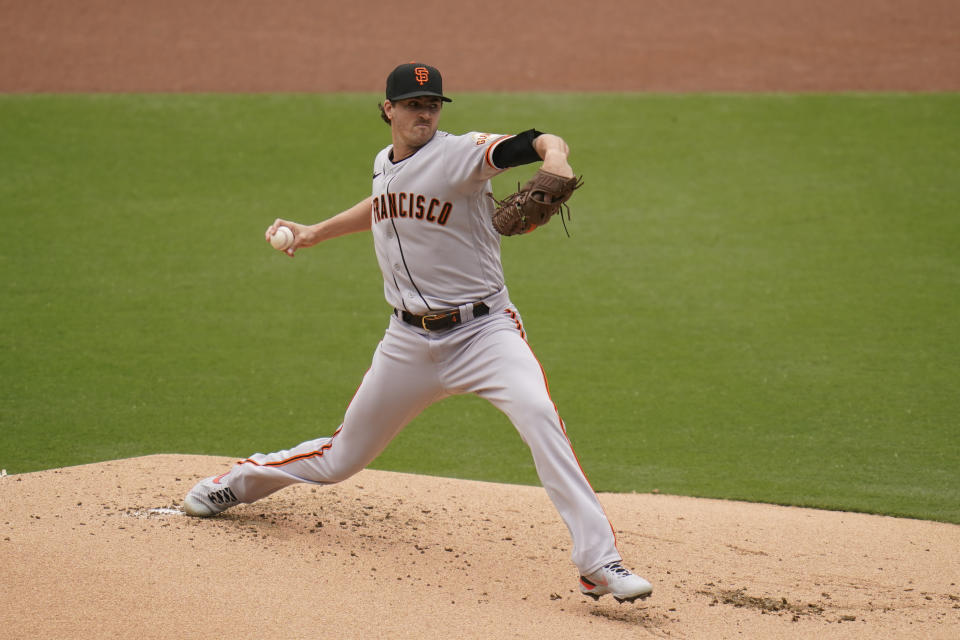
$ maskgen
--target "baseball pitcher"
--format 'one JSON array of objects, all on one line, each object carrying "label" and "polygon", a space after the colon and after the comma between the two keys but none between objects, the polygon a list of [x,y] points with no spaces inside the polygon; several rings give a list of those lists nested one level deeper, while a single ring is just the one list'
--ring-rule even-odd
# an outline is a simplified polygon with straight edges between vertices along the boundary
[{"label": "baseball pitcher", "polygon": [[[453,101],[443,94],[440,71],[424,63],[398,65],[388,76],[381,115],[390,127],[392,143],[375,155],[370,196],[344,211],[312,226],[278,219],[265,232],[269,241],[281,226],[293,231],[293,242],[284,249],[288,255],[349,233],[370,232],[383,279],[384,296],[393,311],[370,365],[340,424],[330,436],[304,442],[288,450],[250,456],[222,474],[202,480],[185,496],[184,511],[191,516],[211,516],[240,503],[251,503],[294,483],[333,484],[364,469],[412,419],[433,403],[455,394],[476,393],[506,414],[529,447],[542,485],[568,528],[573,542],[572,560],[580,574],[580,592],[595,599],[608,593],[621,602],[646,598],[653,592],[650,583],[623,567],[612,528],[571,447],[564,424],[550,396],[546,375],[526,340],[522,318],[507,289],[500,257],[500,236],[528,233],[550,221],[580,184],[568,162],[569,148],[561,137],[531,130],[514,135],[473,132],[457,136],[437,129],[444,104]],[[490,179],[508,168],[540,161],[536,175],[518,192],[499,202],[493,198]]]}]

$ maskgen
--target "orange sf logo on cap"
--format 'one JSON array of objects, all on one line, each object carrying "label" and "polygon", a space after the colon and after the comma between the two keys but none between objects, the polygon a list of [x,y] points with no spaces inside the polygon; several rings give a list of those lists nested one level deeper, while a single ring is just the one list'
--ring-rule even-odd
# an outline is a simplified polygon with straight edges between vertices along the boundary
[{"label": "orange sf logo on cap", "polygon": [[425,84],[429,81],[429,72],[427,68],[423,67],[416,67],[414,70],[416,80],[421,86]]}]

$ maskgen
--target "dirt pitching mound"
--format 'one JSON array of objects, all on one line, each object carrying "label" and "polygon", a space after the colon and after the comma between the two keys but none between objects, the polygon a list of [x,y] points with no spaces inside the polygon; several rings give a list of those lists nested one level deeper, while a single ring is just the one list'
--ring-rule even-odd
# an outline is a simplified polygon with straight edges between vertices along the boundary
[{"label": "dirt pitching mound", "polygon": [[465,481],[368,470],[332,487],[293,486],[255,504],[241,506],[213,519],[189,519],[179,509],[182,497],[198,478],[229,467],[231,459],[178,455],[152,456],[0,478],[0,622],[6,638],[302,638],[679,637],[956,638],[960,632],[960,526],[848,513],[655,495],[600,494],[628,564],[654,583],[654,596],[641,603],[619,605],[607,596],[596,603],[578,594],[566,529],[541,488]]}]

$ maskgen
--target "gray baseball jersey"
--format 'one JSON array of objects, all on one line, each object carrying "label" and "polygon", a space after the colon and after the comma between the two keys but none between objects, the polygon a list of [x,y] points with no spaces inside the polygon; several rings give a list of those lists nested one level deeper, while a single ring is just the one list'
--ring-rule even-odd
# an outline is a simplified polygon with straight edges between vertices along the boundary
[{"label": "gray baseball jersey", "polygon": [[373,172],[372,230],[377,257],[384,279],[384,297],[394,308],[420,315],[483,299],[505,288],[500,257],[500,237],[490,224],[494,209],[489,180],[502,170],[493,165],[492,154],[497,145],[513,136],[472,132],[458,137],[438,130],[433,139],[411,156],[395,164],[389,156],[393,146],[385,148],[376,156]]}]

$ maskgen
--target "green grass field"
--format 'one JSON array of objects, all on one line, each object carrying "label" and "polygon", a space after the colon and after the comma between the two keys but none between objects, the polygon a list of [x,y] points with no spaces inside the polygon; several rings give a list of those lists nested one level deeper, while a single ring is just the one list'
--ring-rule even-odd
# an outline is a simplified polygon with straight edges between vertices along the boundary
[{"label": "green grass field", "polygon": [[[517,95],[467,94],[447,107],[441,125],[445,130],[511,132],[535,127],[565,136],[586,186],[574,197],[569,239],[557,222],[527,237],[503,240],[508,281],[583,466],[597,490],[675,493],[873,512],[960,522],[960,95]],[[264,243],[262,231],[277,215],[312,223],[367,196],[373,154],[390,140],[376,110],[377,95],[0,95],[0,270],[0,466],[13,473],[162,452],[244,455],[283,448],[333,431],[358,384],[388,319],[370,237],[357,234],[287,259]],[[463,397],[434,405],[409,427],[373,465],[377,468],[520,483],[537,483],[530,456],[505,417],[475,398]],[[505,195],[533,171],[524,166],[496,179],[497,195]]]}]

